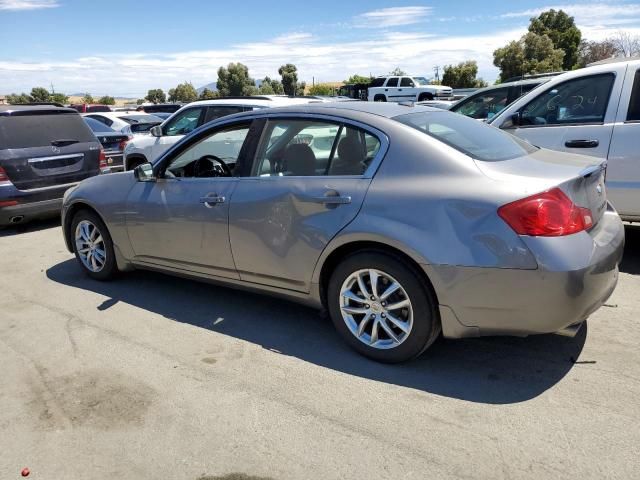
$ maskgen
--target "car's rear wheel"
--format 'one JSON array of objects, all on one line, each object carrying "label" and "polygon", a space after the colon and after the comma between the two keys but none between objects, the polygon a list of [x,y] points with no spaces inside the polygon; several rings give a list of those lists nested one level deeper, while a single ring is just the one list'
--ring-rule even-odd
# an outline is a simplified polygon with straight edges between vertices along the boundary
[{"label": "car's rear wheel", "polygon": [[117,272],[117,266],[115,258],[112,240],[107,228],[100,218],[93,212],[86,210],[81,210],[74,217],[71,226],[71,233],[73,240],[73,247],[76,258],[83,269],[90,277],[99,280],[107,280],[113,277]]},{"label": "car's rear wheel", "polygon": [[337,266],[330,279],[327,291],[327,304],[334,325],[346,341],[361,354],[378,361],[392,363],[406,361],[419,355],[433,343],[440,331],[437,303],[430,288],[415,270],[401,259],[381,252],[361,252],[350,256]]},{"label": "car's rear wheel", "polygon": [[386,102],[387,100],[385,95],[379,94],[380,95],[375,95],[374,100],[374,102]]}]

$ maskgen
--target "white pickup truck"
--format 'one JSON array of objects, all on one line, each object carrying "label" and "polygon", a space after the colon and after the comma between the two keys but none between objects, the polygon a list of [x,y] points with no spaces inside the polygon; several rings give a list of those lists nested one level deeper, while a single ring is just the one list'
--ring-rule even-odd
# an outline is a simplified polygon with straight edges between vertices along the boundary
[{"label": "white pickup truck", "polygon": [[383,76],[374,79],[368,89],[368,100],[381,102],[422,101],[438,99],[447,99],[453,96],[452,88],[444,86],[430,84],[426,78],[413,76]]},{"label": "white pickup truck", "polygon": [[616,59],[566,73],[553,78],[514,102],[491,119],[489,123],[528,141],[534,145],[550,149],[589,155],[607,160],[608,166],[606,176],[607,197],[624,220],[640,221],[640,60]]}]

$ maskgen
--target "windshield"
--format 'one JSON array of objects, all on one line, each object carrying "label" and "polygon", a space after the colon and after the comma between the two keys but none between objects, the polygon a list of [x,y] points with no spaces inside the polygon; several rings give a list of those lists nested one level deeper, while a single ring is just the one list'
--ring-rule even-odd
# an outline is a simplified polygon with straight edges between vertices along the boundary
[{"label": "windshield", "polygon": [[420,112],[398,116],[393,119],[420,131],[475,159],[483,161],[501,161],[527,155],[534,152],[537,148],[509,134],[498,129],[464,116],[448,112]]},{"label": "windshield", "polygon": [[418,85],[429,85],[429,81],[424,77],[413,77],[414,82]]},{"label": "windshield", "polygon": [[158,124],[162,122],[162,119],[156,116],[152,115],[141,114],[139,115],[134,115],[120,116],[119,118],[124,121],[131,125],[144,123],[146,124],[150,123],[154,124]]},{"label": "windshield", "polygon": [[115,130],[99,121],[89,117],[84,117],[83,116],[84,120],[94,133],[95,132],[108,133],[115,132]]}]

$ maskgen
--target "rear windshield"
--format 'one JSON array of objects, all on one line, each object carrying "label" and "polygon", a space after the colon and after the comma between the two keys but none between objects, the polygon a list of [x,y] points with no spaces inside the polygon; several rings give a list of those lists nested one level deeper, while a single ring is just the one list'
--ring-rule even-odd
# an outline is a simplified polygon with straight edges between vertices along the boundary
[{"label": "rear windshield", "polygon": [[482,122],[458,114],[447,112],[420,112],[398,116],[393,119],[418,130],[477,160],[486,161],[502,161],[526,155],[539,149],[517,138],[494,127],[489,126]]},{"label": "rear windshield", "polygon": [[15,149],[48,146],[55,140],[75,140],[79,142],[96,142],[96,138],[90,129],[78,114],[74,113],[31,115],[24,115],[0,117],[0,149]]},{"label": "rear windshield", "polygon": [[87,117],[83,117],[84,120],[93,132],[111,133],[115,132],[115,130],[101,122],[93,118]]},{"label": "rear windshield", "polygon": [[130,124],[130,125],[142,123],[150,123],[157,124],[162,122],[161,118],[151,115],[140,114],[142,115],[130,115],[118,117],[122,120]]}]

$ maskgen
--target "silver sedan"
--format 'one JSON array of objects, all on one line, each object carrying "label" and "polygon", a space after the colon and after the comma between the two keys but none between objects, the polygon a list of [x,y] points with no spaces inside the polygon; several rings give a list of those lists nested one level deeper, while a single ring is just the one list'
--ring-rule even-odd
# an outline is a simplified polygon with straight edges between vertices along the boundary
[{"label": "silver sedan", "polygon": [[619,216],[607,201],[604,183],[606,165],[595,159],[536,148],[495,128],[449,112],[417,106],[360,102],[293,106],[238,114],[204,125],[171,148],[153,164],[143,164],[133,171],[89,178],[66,194],[63,207],[63,230],[68,249],[74,252],[82,269],[93,279],[105,280],[130,269],[151,269],[275,295],[327,309],[338,331],[353,348],[375,360],[398,363],[421,354],[441,333],[449,339],[487,335],[524,335],[555,332],[574,334],[585,319],[605,302],[615,288],[625,235]]}]

